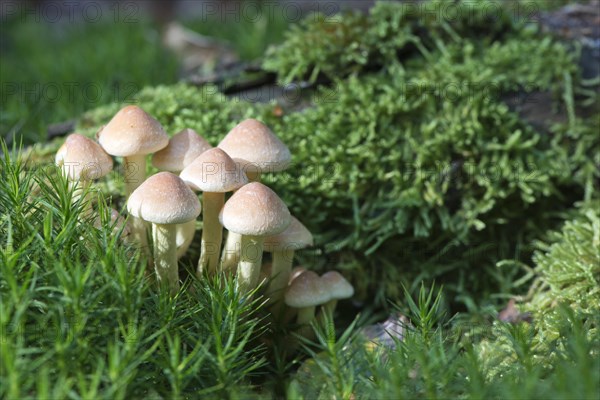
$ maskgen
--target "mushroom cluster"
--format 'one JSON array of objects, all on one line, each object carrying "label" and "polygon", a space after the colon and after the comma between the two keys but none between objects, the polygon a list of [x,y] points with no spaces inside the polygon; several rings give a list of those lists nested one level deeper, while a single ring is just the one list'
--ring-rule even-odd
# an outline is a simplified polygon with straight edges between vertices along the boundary
[{"label": "mushroom cluster", "polygon": [[[196,274],[200,278],[220,273],[235,273],[238,291],[245,296],[252,296],[260,286],[274,315],[297,316],[297,323],[304,326],[315,318],[316,307],[321,306],[323,312],[333,312],[337,300],[353,296],[353,288],[338,272],[328,272],[320,277],[314,272],[304,269],[293,271],[294,252],[313,245],[312,234],[290,211],[286,205],[273,190],[261,182],[261,174],[283,171],[292,163],[290,151],[265,124],[254,119],[244,120],[232,129],[216,147],[212,147],[207,140],[191,129],[185,129],[169,138],[159,122],[137,106],[130,105],[123,108],[98,132],[97,142],[77,134],[70,135],[56,156],[56,161],[74,187],[80,191],[88,187],[92,180],[99,179],[112,169],[113,161],[110,155],[122,157],[125,188],[126,207],[130,217],[132,238],[141,248],[153,251],[146,254],[153,264],[157,282],[174,294],[180,290],[178,259],[184,255],[193,241],[197,226],[201,226],[200,252]],[[151,175],[147,178],[146,156],[152,154]],[[264,252],[271,253],[271,263],[262,264]],[[117,211],[113,210],[112,220],[123,222]],[[92,214],[92,204],[87,204],[86,214]],[[229,233],[223,245],[224,229]],[[201,221],[196,220],[202,211]],[[195,192],[200,192],[201,201]]]}]

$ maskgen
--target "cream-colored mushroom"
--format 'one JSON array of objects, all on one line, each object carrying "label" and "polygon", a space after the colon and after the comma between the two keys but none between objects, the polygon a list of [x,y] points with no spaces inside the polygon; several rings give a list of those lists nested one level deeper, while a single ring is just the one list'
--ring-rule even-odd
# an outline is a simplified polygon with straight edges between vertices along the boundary
[{"label": "cream-colored mushroom", "polygon": [[155,269],[159,283],[166,284],[172,293],[176,293],[179,288],[179,281],[176,251],[176,225],[185,223],[196,218],[200,214],[201,206],[197,197],[185,183],[177,176],[168,172],[161,172],[150,177],[132,193],[127,202],[127,208],[130,214],[145,221],[152,222]]},{"label": "cream-colored mushroom", "polygon": [[[134,190],[144,182],[146,175],[146,156],[167,146],[169,138],[160,123],[140,108],[132,104],[121,109],[98,134],[98,141],[107,153],[116,156],[122,156],[124,163],[124,180],[126,191],[126,197],[130,196]],[[141,221],[134,218],[132,222],[133,234],[142,247],[147,246],[146,225]]]},{"label": "cream-colored mushroom", "polygon": [[64,143],[59,149],[55,157],[56,165],[60,167],[63,173],[67,178],[71,187],[74,191],[72,201],[74,203],[81,199],[83,207],[83,217],[87,218],[91,216],[92,212],[92,208],[89,201],[86,197],[89,186],[93,180],[99,179],[109,173],[113,167],[113,160],[96,142],[82,135],[74,133],[68,136]]},{"label": "cream-colored mushroom", "polygon": [[219,221],[219,213],[223,207],[225,199],[225,193],[236,190],[247,183],[247,178],[234,161],[220,148],[213,148],[205,152],[197,158],[181,172],[180,177],[194,190],[202,191],[203,205],[203,225],[200,257],[198,263],[197,274],[201,275],[206,271],[210,274],[214,274],[217,270],[222,240],[223,227]]},{"label": "cream-colored mushroom", "polygon": [[257,287],[260,271],[262,258],[264,237],[282,232],[290,223],[290,214],[288,208],[274,192],[266,186],[257,182],[252,182],[238,189],[225,204],[219,216],[222,225],[230,231],[242,235],[240,258],[237,274],[237,282],[239,290],[243,293],[248,293]]},{"label": "cream-colored mushroom", "polygon": [[[285,170],[291,163],[291,154],[286,145],[263,123],[255,119],[246,119],[233,128],[217,146],[222,149],[233,159],[238,163],[250,181],[259,181],[262,173],[276,172]],[[239,260],[240,236],[233,232],[229,232],[223,252],[222,262],[224,269],[234,268]]]},{"label": "cream-colored mushroom", "polygon": [[[175,173],[179,173],[195,159],[206,151],[212,148],[209,142],[192,129],[186,128],[171,137],[167,146],[152,155],[152,165],[156,168],[162,171],[167,171]],[[178,259],[182,257],[192,243],[195,232],[195,221],[191,221],[183,225],[177,226],[177,255]]]}]

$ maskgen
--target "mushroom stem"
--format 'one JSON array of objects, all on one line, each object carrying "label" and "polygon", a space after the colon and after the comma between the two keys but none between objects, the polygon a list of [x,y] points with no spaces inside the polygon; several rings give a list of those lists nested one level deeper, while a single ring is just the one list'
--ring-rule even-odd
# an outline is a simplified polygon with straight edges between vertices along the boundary
[{"label": "mushroom stem", "polygon": [[237,284],[238,288],[242,294],[246,294],[256,288],[258,284],[262,259],[264,237],[260,236],[242,235],[240,262],[239,263],[237,275]]},{"label": "mushroom stem", "polygon": [[176,228],[177,236],[176,234],[177,250],[177,259],[180,259],[187,251],[193,240],[195,234],[196,220],[192,220],[182,224],[178,224]]},{"label": "mushroom stem", "polygon": [[217,270],[222,239],[223,228],[218,217],[221,210],[224,204],[224,193],[203,192],[203,225],[201,247],[201,252],[198,264],[197,272],[199,277],[206,270],[210,275],[214,274]]},{"label": "mushroom stem", "polygon": [[127,199],[131,194],[132,192],[143,183],[146,177],[146,155],[131,155],[133,156],[124,157],[124,179]]},{"label": "mushroom stem", "polygon": [[[134,156],[124,157],[124,179],[126,191],[126,197],[128,198],[134,190],[142,184],[146,176],[146,155],[132,155]],[[144,221],[136,217],[132,217],[132,224],[131,224],[133,236],[136,242],[144,249],[146,249],[148,245],[147,232],[147,226]]]},{"label": "mushroom stem", "polygon": [[298,309],[297,318],[297,324],[300,325],[306,325],[310,323],[314,318],[316,306],[310,306],[308,307],[300,308]]},{"label": "mushroom stem", "polygon": [[270,301],[274,303],[273,312],[276,313],[280,310],[283,303],[283,299],[289,280],[291,274],[293,257],[294,255],[294,250],[290,249],[285,249],[273,252],[273,257],[271,273],[271,279],[268,292],[270,297]]},{"label": "mushroom stem", "polygon": [[298,327],[296,333],[305,338],[310,339],[314,338],[314,333],[310,324],[315,316],[316,307],[314,306],[307,307],[298,309],[297,319],[296,320]]},{"label": "mushroom stem", "polygon": [[242,235],[231,231],[229,231],[226,239],[224,248],[222,254],[222,271],[233,270],[235,271],[235,269],[239,262],[240,256],[241,239]]},{"label": "mushroom stem", "polygon": [[337,299],[333,299],[323,305],[322,307],[321,314],[328,313],[332,316],[333,316],[333,314],[337,305],[338,301]]},{"label": "mushroom stem", "polygon": [[[222,255],[222,270],[224,271],[237,268],[240,258],[240,249],[242,245],[242,235],[230,231],[227,236]],[[243,170],[249,182],[261,182],[261,171],[251,171]]]},{"label": "mushroom stem", "polygon": [[159,284],[163,284],[168,286],[173,295],[179,290],[179,281],[177,259],[176,253],[177,249],[176,244],[176,224],[152,224],[154,251],[154,260],[155,270]]}]

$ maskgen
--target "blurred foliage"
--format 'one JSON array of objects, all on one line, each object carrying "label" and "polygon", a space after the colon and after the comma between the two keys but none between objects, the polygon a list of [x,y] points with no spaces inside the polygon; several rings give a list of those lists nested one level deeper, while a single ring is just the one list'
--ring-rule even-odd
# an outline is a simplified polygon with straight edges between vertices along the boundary
[{"label": "blurred foliage", "polygon": [[108,21],[86,24],[72,22],[52,23],[36,20],[35,14],[23,21],[21,17],[1,22],[0,34],[2,40],[0,64],[2,87],[2,112],[0,118],[0,132],[9,143],[15,133],[28,143],[45,141],[48,125],[74,119],[84,111],[108,103],[116,103],[130,100],[146,85],[162,83],[174,83],[177,78],[178,65],[176,60],[161,48],[158,32],[149,24],[141,21],[134,23]]},{"label": "blurred foliage", "polygon": [[[201,34],[225,40],[230,43],[233,48],[242,60],[252,61],[262,56],[269,45],[280,43],[289,24],[285,6],[274,2],[265,3],[243,0],[239,5],[233,4],[228,5],[224,3],[216,7],[204,17],[197,20],[184,21],[184,25]],[[211,10],[209,5],[206,10]]]},{"label": "blurred foliage", "polygon": [[[175,56],[163,48],[158,27],[142,15],[130,14],[137,9],[126,3],[120,7],[107,10],[103,18],[87,23],[70,19],[66,13],[55,24],[33,12],[29,14],[15,13],[14,18],[4,17],[0,26],[0,78],[2,85],[0,124],[0,133],[9,143],[15,133],[28,144],[46,140],[48,126],[77,118],[82,112],[102,105],[133,101],[144,86],[175,83],[178,79],[179,62]],[[247,12],[256,12],[257,18],[239,17],[234,19],[231,14],[210,16],[184,21],[186,26],[205,35],[229,41],[243,60],[251,60],[260,56],[269,44],[279,42],[288,23],[281,12],[269,12],[251,7]],[[116,13],[119,9],[122,15]]]}]

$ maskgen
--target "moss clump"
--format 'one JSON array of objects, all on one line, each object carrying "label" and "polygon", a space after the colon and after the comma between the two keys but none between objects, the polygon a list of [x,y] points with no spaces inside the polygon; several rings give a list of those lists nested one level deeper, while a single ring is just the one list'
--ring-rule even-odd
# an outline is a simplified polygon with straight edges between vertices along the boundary
[{"label": "moss clump", "polygon": [[483,32],[486,44],[505,32],[512,32],[515,25],[511,20],[508,10],[502,10],[496,1],[460,1],[450,5],[442,0],[436,0],[422,3],[395,4],[391,2],[378,2],[367,16],[353,11],[331,17],[316,13],[311,15],[289,30],[283,44],[268,51],[263,65],[265,69],[276,73],[282,82],[288,83],[294,80],[306,78],[313,81],[321,74],[330,79],[358,72],[375,69],[397,62],[399,55],[406,56],[419,52],[427,53],[438,44],[468,37],[477,37]]},{"label": "moss clump", "polygon": [[532,308],[546,308],[554,304],[561,303],[567,304],[576,309],[593,314],[600,311],[600,202],[595,202],[583,208],[575,219],[566,223],[561,232],[556,232],[551,235],[552,244],[539,244],[540,250],[534,256],[536,267],[535,271],[539,276],[538,286],[532,301]]},{"label": "moss clump", "polygon": [[[481,342],[479,349],[479,358],[489,377],[496,378],[512,370],[515,362],[526,357],[531,357],[530,365],[539,364],[547,371],[552,371],[556,364],[565,361],[567,355],[578,358],[584,363],[590,363],[584,358],[591,357],[597,359],[600,354],[600,322],[598,318],[600,308],[600,204],[596,201],[582,207],[571,220],[566,222],[561,230],[552,232],[550,236],[549,244],[538,244],[539,249],[534,256],[536,277],[531,289],[531,298],[519,306],[520,310],[532,313],[532,324],[526,324],[508,329],[510,336],[519,335],[527,341],[528,348],[514,348],[515,341],[506,335],[507,327],[497,323],[493,330],[493,338]],[[572,355],[573,349],[585,343],[592,345],[588,350],[589,354]],[[568,374],[565,370],[560,374]],[[576,325],[580,325],[579,332]]]},{"label": "moss clump", "polygon": [[[424,21],[430,29],[424,38],[412,32],[415,50],[402,56],[403,40],[381,34],[378,41],[381,68],[376,71],[351,67],[354,62],[344,62],[353,73],[311,93],[312,106],[300,112],[272,113],[273,104],[257,105],[223,97],[213,86],[198,89],[182,85],[147,88],[138,95],[137,103],[161,121],[170,133],[190,126],[214,144],[239,120],[248,116],[263,119],[287,143],[295,157],[289,172],[265,178],[316,235],[317,249],[302,260],[316,268],[342,269],[353,275],[360,296],[376,292],[376,301],[399,297],[401,282],[410,286],[424,277],[446,281],[446,288],[459,294],[510,291],[518,269],[496,269],[496,262],[507,257],[526,261],[531,249],[526,246],[557,220],[557,213],[576,201],[594,196],[598,171],[595,165],[600,142],[595,132],[599,119],[582,121],[574,112],[568,122],[543,133],[526,123],[503,102],[504,96],[521,95],[526,101],[533,90],[555,93],[556,107],[573,106],[573,87],[577,81],[575,58],[561,44],[502,17],[488,23],[475,17],[449,26],[444,20]],[[393,15],[402,18],[401,4],[379,3],[363,23],[352,27],[364,34],[352,34],[354,38],[391,30]],[[80,126],[94,130],[116,111],[117,105],[97,109],[85,116]],[[298,54],[284,50],[305,34],[306,25],[292,32],[277,54],[299,64]],[[281,69],[281,80],[309,73],[309,69],[291,74]],[[350,47],[349,56],[359,54],[361,49]]]}]

